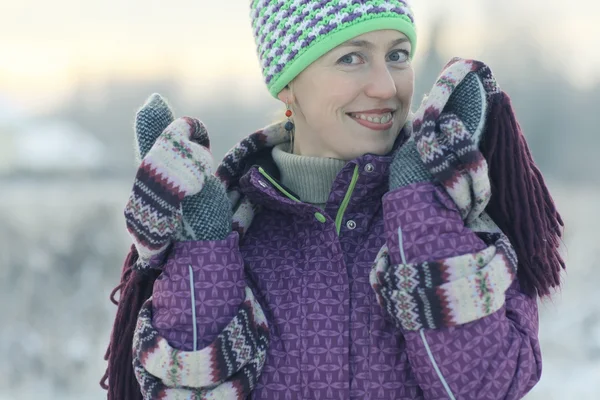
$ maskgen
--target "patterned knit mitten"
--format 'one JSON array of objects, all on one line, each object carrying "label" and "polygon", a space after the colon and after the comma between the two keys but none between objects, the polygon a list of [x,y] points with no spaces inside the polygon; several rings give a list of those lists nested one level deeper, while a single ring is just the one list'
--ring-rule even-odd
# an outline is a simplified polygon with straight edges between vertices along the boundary
[{"label": "patterned knit mitten", "polygon": [[[463,254],[480,248],[482,243],[473,232],[466,227],[456,206],[444,188],[434,177],[423,162],[417,148],[420,135],[417,131],[409,140],[397,149],[390,166],[389,191],[384,197],[383,205],[387,232],[391,233],[387,244],[390,249],[390,256],[393,264],[403,264],[419,262],[451,256],[457,251]],[[420,246],[415,243],[441,243],[440,235],[462,245],[458,248],[430,246]]]},{"label": "patterned knit mitten", "polygon": [[212,157],[210,153],[208,132],[202,123],[195,119],[186,117],[173,120],[173,114],[166,102],[155,93],[144,105],[136,115],[136,146],[141,163],[138,170],[131,195],[125,210],[128,231],[131,235],[138,251],[142,268],[149,267],[161,262],[162,254],[172,241],[199,240],[216,240],[225,238],[231,232],[231,207],[223,186],[212,174]]},{"label": "patterned knit mitten", "polygon": [[396,151],[390,169],[390,192],[383,197],[383,210],[385,219],[386,243],[377,255],[370,277],[370,282],[376,293],[378,301],[397,324],[407,330],[460,325],[483,317],[497,310],[504,302],[504,292],[513,280],[516,267],[514,252],[505,236],[498,232],[477,235],[470,227],[470,221],[480,219],[490,194],[486,163],[478,149],[487,116],[487,91],[492,85],[473,72],[473,62],[454,60],[444,71],[415,115],[412,125],[414,132],[410,139]]},{"label": "patterned knit mitten", "polygon": [[[436,177],[441,184],[452,178],[452,173],[473,161],[471,156],[472,150],[477,150],[485,124],[486,110],[486,93],[480,80],[475,73],[469,73],[451,93],[445,106],[436,121],[428,121],[428,124],[418,124],[419,129],[398,151],[391,165],[390,180],[390,190],[413,183],[431,181]],[[431,117],[432,111],[428,104],[433,100],[429,96],[424,100],[422,108],[426,108],[425,117]],[[422,162],[425,157],[427,165]],[[435,156],[428,159],[428,155]],[[476,185],[482,183],[474,181]],[[435,162],[428,163],[429,159]]]},{"label": "patterned knit mitten", "polygon": [[[483,212],[489,201],[491,194],[490,180],[487,173],[487,164],[479,149],[487,118],[487,92],[481,77],[475,72],[469,72],[460,79],[459,75],[464,65],[458,62],[449,66],[444,77],[439,79],[417,113],[414,124],[417,145],[421,158],[429,172],[441,183],[459,209],[462,217],[468,223],[475,221]],[[455,78],[453,82],[448,83],[447,77]]]},{"label": "patterned knit mitten", "polygon": [[[481,174],[477,167],[478,144],[485,124],[487,103],[485,87],[478,75],[472,72],[453,82],[446,77],[437,81],[417,112],[409,140],[396,151],[390,167],[389,188],[391,192],[404,187],[403,191],[387,197],[402,200],[405,210],[395,218],[387,218],[389,229],[403,233],[407,240],[424,242],[426,237],[433,239],[441,234],[446,238],[452,237],[469,244],[463,248],[437,252],[423,246],[410,246],[398,255],[406,256],[408,262],[421,262],[429,259],[452,256],[452,250],[465,254],[482,244],[471,230],[464,226],[463,221],[469,212],[479,216],[482,210],[465,201],[464,208],[460,202],[461,196],[469,196],[473,191],[476,198],[487,204],[489,197],[489,180],[486,174]],[[393,237],[391,248],[402,245],[402,238]],[[456,185],[457,177],[462,177],[467,187]],[[384,202],[391,213],[396,202]],[[446,221],[444,226],[431,222],[440,220]],[[392,261],[399,264],[407,261],[398,258]],[[457,76],[451,68],[449,76]],[[423,204],[416,204],[419,198]],[[415,212],[411,213],[409,208],[414,208]],[[414,222],[414,216],[421,219]],[[460,64],[453,67],[458,69]]]}]

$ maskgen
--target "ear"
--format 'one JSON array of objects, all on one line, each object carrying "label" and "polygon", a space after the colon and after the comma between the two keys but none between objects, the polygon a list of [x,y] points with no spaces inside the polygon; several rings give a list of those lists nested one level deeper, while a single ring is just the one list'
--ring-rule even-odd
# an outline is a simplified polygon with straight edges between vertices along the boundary
[{"label": "ear", "polygon": [[283,102],[285,104],[286,102],[291,105],[295,103],[295,97],[291,88],[289,85],[285,85],[287,86],[283,89],[281,91],[277,96],[279,100]]}]

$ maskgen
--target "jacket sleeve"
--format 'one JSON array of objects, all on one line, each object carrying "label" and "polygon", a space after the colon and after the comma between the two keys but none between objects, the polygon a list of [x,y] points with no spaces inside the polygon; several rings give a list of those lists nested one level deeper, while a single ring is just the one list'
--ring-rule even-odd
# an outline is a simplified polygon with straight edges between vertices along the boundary
[{"label": "jacket sleeve", "polygon": [[381,250],[371,274],[371,281],[380,303],[390,315],[404,335],[409,362],[426,399],[520,399],[537,383],[541,374],[541,357],[538,339],[538,325],[537,302],[520,291],[516,275],[516,255],[502,232],[474,232],[465,226],[455,205],[443,189],[431,183],[418,183],[389,192],[383,199],[387,247]]},{"label": "jacket sleeve", "polygon": [[144,397],[148,399],[163,398],[221,398],[244,399],[254,387],[262,369],[268,345],[268,329],[265,317],[250,288],[246,286],[243,262],[238,245],[238,233],[234,231],[225,240],[176,242],[164,257],[163,271],[154,284],[153,295],[144,305],[139,315],[134,340],[134,369]]}]

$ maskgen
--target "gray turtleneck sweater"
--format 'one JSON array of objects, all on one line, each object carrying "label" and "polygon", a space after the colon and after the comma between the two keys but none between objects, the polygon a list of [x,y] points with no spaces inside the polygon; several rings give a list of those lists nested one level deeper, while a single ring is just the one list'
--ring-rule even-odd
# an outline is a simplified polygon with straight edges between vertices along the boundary
[{"label": "gray turtleneck sweater", "polygon": [[289,143],[284,143],[274,147],[272,151],[272,156],[275,163],[279,169],[281,177],[281,183],[290,189],[298,195],[302,201],[323,208],[327,202],[333,182],[338,174],[347,162],[344,160],[322,157],[311,157],[298,155],[289,153]]}]

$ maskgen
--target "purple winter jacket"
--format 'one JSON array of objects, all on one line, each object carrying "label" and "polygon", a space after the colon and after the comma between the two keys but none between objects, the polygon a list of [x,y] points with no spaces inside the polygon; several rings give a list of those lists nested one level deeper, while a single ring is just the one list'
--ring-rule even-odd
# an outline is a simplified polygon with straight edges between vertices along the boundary
[{"label": "purple winter jacket", "polygon": [[[273,161],[251,165],[239,181],[239,189],[260,208],[242,239],[235,231],[226,240],[175,243],[162,275],[156,283],[152,306],[155,310],[151,325],[177,350],[193,351],[192,316],[196,322],[196,350],[208,346],[234,317],[245,298],[245,286],[251,288],[268,321],[270,342],[262,373],[250,398],[275,400],[294,399],[521,399],[541,377],[541,357],[538,339],[537,301],[520,292],[516,279],[506,293],[504,306],[489,316],[455,327],[414,331],[400,329],[377,302],[375,293],[369,282],[369,274],[379,249],[396,235],[395,228],[409,220],[418,220],[423,203],[407,208],[402,199],[431,190],[432,184],[422,183],[388,193],[388,172],[392,157],[366,154],[346,164],[336,177],[325,210],[302,202],[279,184]],[[419,236],[419,228],[404,236],[404,248],[416,258],[426,259],[432,242],[437,256],[448,257],[481,250],[482,244],[472,237],[458,244],[449,234],[433,241]],[[425,223],[446,227],[455,233],[462,230],[461,219],[440,214]],[[193,270],[195,311],[189,304],[190,280],[188,270]],[[418,201],[436,201],[434,195]]]}]

